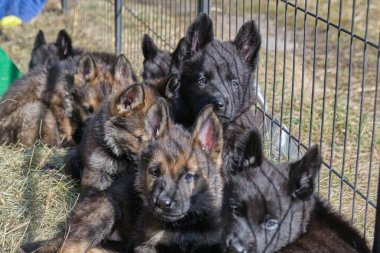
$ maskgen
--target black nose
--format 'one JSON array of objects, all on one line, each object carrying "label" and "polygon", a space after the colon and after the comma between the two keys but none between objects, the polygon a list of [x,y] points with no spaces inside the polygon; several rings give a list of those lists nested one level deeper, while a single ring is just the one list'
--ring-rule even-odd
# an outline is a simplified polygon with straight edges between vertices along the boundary
[{"label": "black nose", "polygon": [[216,109],[223,109],[225,105],[224,103],[225,102],[220,99],[214,99],[213,101],[212,99],[212,104],[214,105]]},{"label": "black nose", "polygon": [[156,202],[156,206],[162,208],[169,208],[171,207],[173,202],[171,198],[170,197],[166,195],[163,195],[159,197]]},{"label": "black nose", "polygon": [[236,241],[232,243],[230,247],[231,247],[231,251],[234,253],[246,253],[248,252],[248,248],[243,244],[239,241]]}]

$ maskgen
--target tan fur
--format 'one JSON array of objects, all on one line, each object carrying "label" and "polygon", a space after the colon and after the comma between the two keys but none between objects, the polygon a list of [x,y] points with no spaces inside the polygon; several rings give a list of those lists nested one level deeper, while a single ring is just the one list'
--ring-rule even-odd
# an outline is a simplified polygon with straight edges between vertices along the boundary
[{"label": "tan fur", "polygon": [[[83,139],[77,149],[83,166],[81,184],[81,192],[85,193],[89,191],[99,190],[103,190],[109,187],[114,177],[128,169],[133,161],[133,157],[139,155],[148,142],[152,138],[145,128],[145,123],[146,113],[155,101],[158,95],[156,91],[149,86],[137,84],[143,91],[142,103],[138,105],[133,109],[123,108],[125,96],[130,89],[124,89],[114,96],[91,120],[84,132]],[[131,90],[135,86],[130,86]]]},{"label": "tan fur", "polygon": [[[133,73],[127,72],[128,76],[122,75],[118,75],[118,72],[113,70],[112,65],[106,64],[99,58],[95,58],[96,72],[92,79],[89,80],[79,79],[80,73],[76,68],[76,63],[82,59],[74,58],[65,61],[50,68],[39,67],[34,69],[20,79],[15,81],[4,96],[0,104],[0,144],[7,144],[18,143],[29,146],[33,144],[36,140],[41,139],[48,144],[57,146],[63,144],[72,144],[75,133],[83,126],[91,113],[97,111],[102,103],[113,90],[118,90],[124,86],[128,86],[133,78]],[[90,112],[85,108],[91,108]]]}]

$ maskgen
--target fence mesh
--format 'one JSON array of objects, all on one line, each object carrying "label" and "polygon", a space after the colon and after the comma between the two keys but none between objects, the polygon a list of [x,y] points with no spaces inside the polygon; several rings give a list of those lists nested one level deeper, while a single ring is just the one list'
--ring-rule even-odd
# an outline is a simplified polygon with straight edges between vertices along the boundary
[{"label": "fence mesh", "polygon": [[[317,188],[320,194],[324,198],[361,231],[369,242],[373,245],[375,229],[377,193],[380,163],[380,136],[379,84],[380,26],[378,20],[380,5],[377,1],[361,0],[352,1],[334,0],[299,1],[271,0],[211,0],[205,2],[209,4],[209,14],[213,20],[215,36],[222,40],[232,40],[240,27],[245,21],[255,19],[262,35],[262,45],[258,69],[257,81],[263,96],[263,103],[257,106],[275,123],[271,125],[281,130],[280,134],[290,136],[300,150],[305,149],[313,143],[320,144],[324,161],[319,175]],[[199,8],[198,4],[206,1],[192,0],[125,0],[122,9],[122,50],[133,64],[138,74],[142,71],[142,60],[141,41],[144,33],[149,34],[159,48],[172,51],[198,13]],[[88,43],[80,46],[94,50],[115,52],[115,16],[114,1],[92,1],[78,0],[69,5],[73,18],[73,37],[88,37]],[[267,145],[271,151],[274,130],[265,136]],[[86,29],[87,22],[96,22],[96,29]],[[272,159],[284,158],[268,152]]]}]

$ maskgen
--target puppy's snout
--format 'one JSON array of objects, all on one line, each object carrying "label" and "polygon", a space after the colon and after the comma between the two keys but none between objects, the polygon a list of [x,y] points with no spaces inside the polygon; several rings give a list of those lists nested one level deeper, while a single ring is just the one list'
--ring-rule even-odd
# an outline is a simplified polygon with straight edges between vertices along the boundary
[{"label": "puppy's snout", "polygon": [[213,106],[214,104],[215,109],[221,110],[224,109],[225,105],[224,101],[221,99],[213,99],[212,102]]},{"label": "puppy's snout", "polygon": [[162,195],[159,197],[158,198],[155,204],[156,204],[156,206],[162,209],[166,209],[171,208],[173,203],[172,198],[171,199],[168,195],[164,194],[166,195]]}]

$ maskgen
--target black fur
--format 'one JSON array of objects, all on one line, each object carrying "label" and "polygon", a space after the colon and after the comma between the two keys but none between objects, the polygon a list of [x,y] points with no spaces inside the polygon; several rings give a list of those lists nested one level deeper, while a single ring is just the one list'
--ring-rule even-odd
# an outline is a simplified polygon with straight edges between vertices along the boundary
[{"label": "black fur", "polygon": [[56,42],[52,43],[47,43],[45,39],[43,31],[40,29],[35,39],[34,46],[32,52],[31,59],[29,65],[29,70],[37,66],[50,66],[62,60],[66,59],[75,55],[75,51],[72,46],[72,42],[70,37],[64,29],[59,31]]},{"label": "black fur", "polygon": [[254,82],[255,76],[255,71],[261,42],[261,38],[255,23],[252,21],[246,22],[239,31],[234,41],[224,42],[214,39],[212,20],[205,14],[200,14],[193,24],[189,28],[186,36],[182,63],[180,69],[180,86],[176,95],[175,102],[175,121],[188,126],[192,125],[195,117],[204,106],[208,104],[214,105],[217,114],[223,124],[231,122],[239,115],[249,109],[256,99]]},{"label": "black fur", "polygon": [[317,144],[312,146],[302,159],[291,163],[274,164],[264,158],[259,133],[254,130],[249,132],[236,142],[236,154],[240,154],[234,165],[234,174],[225,186],[223,206],[223,222],[225,226],[223,239],[225,252],[252,252],[256,253],[269,252],[314,252],[318,253],[339,252],[370,252],[363,237],[340,216],[336,213],[314,194],[314,181],[321,164],[321,158]]}]

